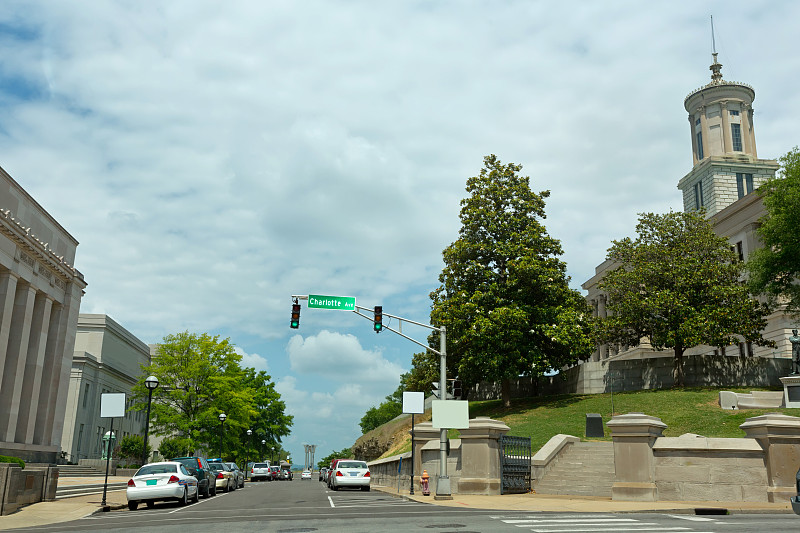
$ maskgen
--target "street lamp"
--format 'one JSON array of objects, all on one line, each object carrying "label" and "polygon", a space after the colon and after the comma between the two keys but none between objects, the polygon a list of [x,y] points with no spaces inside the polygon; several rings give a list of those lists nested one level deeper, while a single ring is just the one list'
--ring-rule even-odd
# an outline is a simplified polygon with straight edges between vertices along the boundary
[{"label": "street lamp", "polygon": [[266,440],[262,440],[261,443],[262,445],[261,452],[262,458],[264,455],[264,447],[266,443]]},{"label": "street lamp", "polygon": [[221,460],[222,457],[222,449],[223,433],[224,421],[225,421],[227,417],[225,413],[220,413],[218,417],[220,421],[221,425],[220,432],[220,441],[219,452],[220,450],[219,456]]},{"label": "street lamp", "polygon": [[[252,437],[253,431],[249,428],[246,433],[247,433],[248,437],[248,446],[252,446]],[[246,454],[245,467],[245,479],[247,479],[248,475],[247,467],[248,461],[249,449]]]},{"label": "street lamp", "polygon": [[143,441],[143,452],[142,465],[147,463],[148,454],[147,450],[148,444],[148,438],[151,404],[153,391],[158,387],[159,381],[155,376],[151,375],[145,379],[145,385],[148,390],[148,401],[145,430]]}]

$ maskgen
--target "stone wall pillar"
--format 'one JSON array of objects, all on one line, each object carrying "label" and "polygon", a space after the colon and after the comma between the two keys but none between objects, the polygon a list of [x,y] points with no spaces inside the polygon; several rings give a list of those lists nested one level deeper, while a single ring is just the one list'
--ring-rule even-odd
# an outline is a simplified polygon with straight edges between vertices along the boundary
[{"label": "stone wall pillar", "polygon": [[2,383],[0,387],[0,440],[7,442],[15,442],[24,372],[27,359],[35,295],[36,291],[34,287],[27,283],[17,284],[7,347]]},{"label": "stone wall pillar", "polygon": [[652,447],[658,437],[662,436],[664,430],[667,426],[659,418],[638,413],[629,413],[615,417],[606,424],[611,433],[614,448],[615,480],[612,486],[612,499],[626,501],[658,501],[658,496],[655,481],[655,467]]},{"label": "stone wall pillar", "polygon": [[7,348],[13,313],[15,296],[18,277],[10,271],[5,271],[0,274],[0,384],[3,379],[5,363],[7,354],[6,349]]},{"label": "stone wall pillar", "polygon": [[[722,123],[723,150],[725,154],[733,153],[732,136],[728,106],[728,101],[720,101],[720,111]],[[741,136],[743,137],[747,135],[746,131],[742,127]],[[742,151],[744,151],[744,140],[742,137]]]},{"label": "stone wall pillar", "polygon": [[469,428],[460,430],[461,446],[461,475],[455,492],[459,494],[501,494],[501,482],[499,444],[499,438],[511,429],[505,424],[487,417],[478,417],[469,421]]},{"label": "stone wall pillar", "polygon": [[422,447],[430,441],[434,440],[439,441],[441,430],[432,428],[432,422],[428,421],[414,425],[414,435],[412,444],[414,455],[414,468],[415,478],[418,479],[422,474]]},{"label": "stone wall pillar", "polygon": [[769,502],[785,502],[791,497],[797,495],[796,482],[796,474],[800,465],[800,418],[776,413],[772,413],[750,418],[740,426],[747,436],[756,439],[760,446],[764,450],[768,481],[767,494]]},{"label": "stone wall pillar", "polygon": [[22,398],[29,399],[20,403],[16,432],[16,442],[33,443],[36,412],[40,395],[50,317],[53,299],[43,293],[37,293],[35,298],[25,372],[22,387]]}]

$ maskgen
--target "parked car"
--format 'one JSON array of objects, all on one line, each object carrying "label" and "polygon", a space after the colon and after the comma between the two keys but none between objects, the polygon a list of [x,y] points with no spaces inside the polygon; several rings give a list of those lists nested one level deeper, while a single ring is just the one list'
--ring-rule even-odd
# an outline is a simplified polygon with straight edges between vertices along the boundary
[{"label": "parked car", "polygon": [[327,481],[327,478],[326,474],[328,470],[328,467],[321,467],[319,471],[319,480],[320,482]]},{"label": "parked car", "polygon": [[243,488],[245,483],[245,479],[244,472],[240,470],[237,464],[233,462],[228,462],[224,464],[226,464],[232,471],[237,488]]},{"label": "parked car", "polygon": [[326,483],[328,487],[328,488],[332,488],[331,483],[331,476],[336,467],[337,463],[343,460],[341,459],[333,459],[331,463],[327,473],[326,474]]},{"label": "parked car", "polygon": [[178,461],[152,463],[142,466],[127,483],[126,495],[129,509],[135,511],[140,503],[145,503],[149,508],[153,507],[156,501],[178,501],[180,505],[187,505],[190,500],[196,502],[199,494],[197,478],[191,475],[185,465]]},{"label": "parked car", "polygon": [[347,460],[342,460],[337,462],[336,466],[331,473],[331,489],[335,491],[343,487],[357,487],[364,491],[369,491],[371,478],[367,464],[363,461]]},{"label": "parked car", "polygon": [[239,486],[234,479],[233,471],[224,463],[218,462],[212,462],[208,464],[213,472],[214,470],[215,476],[216,488],[225,492],[229,492],[234,490]]},{"label": "parked car", "polygon": [[198,486],[200,494],[206,498],[216,495],[217,491],[216,486],[216,477],[215,473],[211,471],[207,459],[193,456],[194,457],[183,457],[173,458],[172,461],[180,462],[185,466],[189,474],[197,478]]},{"label": "parked car", "polygon": [[310,480],[312,479],[312,475],[311,471],[307,470],[303,470],[301,476],[301,480],[305,480],[306,479]]},{"label": "parked car", "polygon": [[288,468],[280,468],[279,473],[279,475],[278,479],[291,481],[293,479],[293,475],[290,469]]},{"label": "parked car", "polygon": [[271,478],[273,480],[277,480],[279,479],[280,471],[280,466],[276,465],[272,465],[270,466]]},{"label": "parked car", "polygon": [[253,481],[257,481],[261,480],[272,481],[272,474],[269,463],[253,463],[250,472],[250,479]]},{"label": "parked car", "polygon": [[798,494],[790,498],[792,509],[795,514],[800,515],[800,468],[796,475],[796,485]]}]

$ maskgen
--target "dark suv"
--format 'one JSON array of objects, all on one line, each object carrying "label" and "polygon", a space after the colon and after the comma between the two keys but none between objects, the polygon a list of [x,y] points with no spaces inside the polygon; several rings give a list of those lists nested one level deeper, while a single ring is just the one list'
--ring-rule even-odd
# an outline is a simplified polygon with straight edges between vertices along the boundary
[{"label": "dark suv", "polygon": [[187,469],[198,481],[198,490],[201,495],[206,498],[216,495],[216,472],[212,471],[207,460],[201,457],[178,457],[170,460],[182,463]]}]

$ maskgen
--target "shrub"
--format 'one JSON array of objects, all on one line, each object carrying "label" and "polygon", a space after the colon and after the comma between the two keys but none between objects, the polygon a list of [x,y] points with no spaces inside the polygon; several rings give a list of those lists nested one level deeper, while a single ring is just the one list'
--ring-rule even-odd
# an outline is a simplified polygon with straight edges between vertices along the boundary
[{"label": "shrub", "polygon": [[25,462],[19,458],[0,455],[0,463],[13,463],[18,464],[21,468],[25,469]]}]

